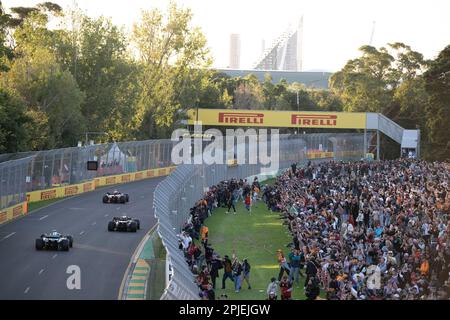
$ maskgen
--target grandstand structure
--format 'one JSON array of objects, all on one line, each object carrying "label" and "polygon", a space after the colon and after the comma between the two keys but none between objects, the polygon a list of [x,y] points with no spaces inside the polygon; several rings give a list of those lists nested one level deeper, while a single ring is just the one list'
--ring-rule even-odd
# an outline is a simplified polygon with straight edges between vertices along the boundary
[{"label": "grandstand structure", "polygon": [[272,70],[295,71],[302,71],[302,64],[303,60],[302,56],[303,46],[303,15],[294,29],[290,24],[285,32],[280,35],[272,44],[272,45],[265,50],[264,51],[261,56],[254,65],[254,70]]}]

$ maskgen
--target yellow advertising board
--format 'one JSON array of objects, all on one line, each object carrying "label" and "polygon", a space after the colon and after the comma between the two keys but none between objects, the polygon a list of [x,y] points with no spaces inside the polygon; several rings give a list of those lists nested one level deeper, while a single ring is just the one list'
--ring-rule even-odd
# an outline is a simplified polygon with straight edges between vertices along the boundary
[{"label": "yellow advertising board", "polygon": [[14,219],[24,215],[27,213],[27,202],[23,202],[18,204],[11,207],[0,210],[0,225],[6,222]]},{"label": "yellow advertising board", "polygon": [[27,202],[34,202],[59,198],[75,195],[95,190],[97,187],[126,183],[143,179],[168,175],[176,169],[174,165],[173,167],[167,167],[147,170],[117,175],[94,178],[94,180],[85,182],[80,184],[70,185],[48,189],[29,192],[27,194]]},{"label": "yellow advertising board", "polygon": [[193,125],[195,121],[201,121],[204,126],[267,127],[281,127],[304,128],[318,128],[341,129],[364,129],[366,126],[366,113],[332,112],[291,111],[240,110],[226,109],[190,109],[188,112],[188,124]]}]

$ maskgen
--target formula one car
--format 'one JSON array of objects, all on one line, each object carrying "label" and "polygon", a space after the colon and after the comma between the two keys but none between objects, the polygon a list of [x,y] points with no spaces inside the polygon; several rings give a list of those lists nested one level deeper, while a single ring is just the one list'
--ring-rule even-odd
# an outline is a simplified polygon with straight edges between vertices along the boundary
[{"label": "formula one car", "polygon": [[127,194],[122,193],[116,190],[112,192],[113,193],[107,192],[103,197],[103,203],[121,203],[126,204],[124,203],[129,202],[129,195]]},{"label": "formula one car", "polygon": [[140,229],[140,222],[138,219],[134,219],[126,216],[122,216],[120,217],[114,217],[108,224],[108,231],[126,231],[135,232]]},{"label": "formula one car", "polygon": [[36,239],[35,244],[37,250],[43,250],[45,249],[63,251],[68,251],[73,245],[73,240],[72,236],[68,235],[63,235],[59,233],[54,229],[51,233],[47,234],[42,234],[40,238]]}]

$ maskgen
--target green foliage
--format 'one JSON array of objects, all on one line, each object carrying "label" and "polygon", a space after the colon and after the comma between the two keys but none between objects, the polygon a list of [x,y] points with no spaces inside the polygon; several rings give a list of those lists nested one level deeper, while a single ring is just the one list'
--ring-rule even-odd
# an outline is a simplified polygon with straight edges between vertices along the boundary
[{"label": "green foliage", "polygon": [[[22,52],[22,56],[14,61],[9,72],[6,75],[4,85],[23,99],[29,110],[33,110],[38,113],[32,115],[40,116],[42,112],[48,120],[48,137],[42,143],[35,146],[35,148],[54,148],[61,145],[73,145],[76,141],[76,137],[81,135],[83,128],[80,110],[80,105],[84,97],[71,73],[69,71],[61,69],[54,56],[50,51],[41,47],[33,48],[32,53]],[[32,128],[32,136],[37,132]]]},{"label": "green foliage", "polygon": [[202,87],[212,90],[211,86],[205,85],[199,78],[201,72],[211,64],[205,38],[198,28],[191,28],[192,14],[190,10],[177,7],[176,3],[171,3],[165,16],[158,8],[142,12],[141,22],[134,26],[133,35],[133,41],[139,53],[138,65],[141,71],[138,78],[139,98],[133,123],[138,138],[145,138],[159,136],[167,131],[174,124],[178,111],[187,105],[179,98],[183,97],[198,103],[201,97],[196,92]]},{"label": "green foliage", "polygon": [[31,123],[31,119],[27,115],[25,105],[19,100],[0,88],[0,152],[5,153],[9,153],[22,151],[26,151],[28,146],[27,143],[30,137],[27,130],[27,124]]},{"label": "green foliage", "polygon": [[448,127],[449,123],[450,105],[450,44],[441,52],[436,60],[432,62],[428,71],[424,74],[425,82],[425,88],[430,98],[430,102],[427,106],[426,111],[426,123],[429,134],[429,141],[433,151],[431,159],[444,159],[448,161],[450,158],[450,131]]},{"label": "green foliage", "polygon": [[[432,62],[425,60],[422,55],[403,43],[393,43],[384,48],[377,49],[370,46],[361,47],[362,56],[347,63],[343,68],[332,76],[330,82],[331,90],[342,102],[344,111],[379,112],[384,114],[406,128],[412,129],[421,128],[421,137],[422,153],[425,158],[432,159],[447,159],[449,152],[449,135],[446,126],[449,109],[449,101],[446,95],[449,90],[448,83],[442,76],[448,68],[449,55],[444,50],[436,61]],[[384,154],[394,157],[398,157],[398,146],[393,145],[385,150]]]},{"label": "green foliage", "polygon": [[[380,112],[407,128],[421,127],[423,154],[430,159],[444,159],[449,157],[449,132],[446,127],[450,104],[448,75],[449,69],[449,47],[445,49],[435,61],[426,61],[421,54],[402,43],[393,43],[379,49],[369,46],[360,47],[361,56],[348,62],[341,70],[333,74],[330,82],[331,90],[316,90],[297,83],[288,84],[284,79],[275,84],[268,73],[262,83],[253,75],[235,78],[209,69],[212,60],[201,30],[192,25],[192,12],[171,2],[166,13],[156,9],[142,12],[141,18],[130,35],[106,17],[93,18],[85,16],[79,8],[65,13],[59,5],[51,2],[43,2],[32,7],[3,8],[0,1],[0,85],[1,101],[0,152],[73,146],[83,137],[86,131],[105,131],[113,140],[133,140],[155,138],[167,138],[186,116],[186,110],[192,108],[241,108],[245,109]],[[383,154],[398,156],[398,146],[393,146]],[[106,142],[106,136],[97,138],[97,142]]]}]

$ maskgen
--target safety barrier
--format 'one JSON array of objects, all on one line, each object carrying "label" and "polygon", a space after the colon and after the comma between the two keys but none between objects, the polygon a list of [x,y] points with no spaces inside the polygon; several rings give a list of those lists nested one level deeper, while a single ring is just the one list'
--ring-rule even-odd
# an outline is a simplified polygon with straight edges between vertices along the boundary
[{"label": "safety barrier", "polygon": [[16,205],[8,208],[2,209],[0,212],[0,225],[8,221],[18,218],[27,214],[27,202],[23,202],[21,203]]}]

